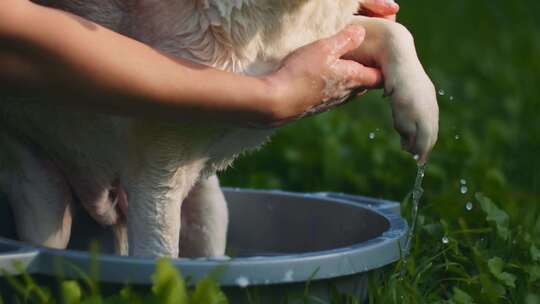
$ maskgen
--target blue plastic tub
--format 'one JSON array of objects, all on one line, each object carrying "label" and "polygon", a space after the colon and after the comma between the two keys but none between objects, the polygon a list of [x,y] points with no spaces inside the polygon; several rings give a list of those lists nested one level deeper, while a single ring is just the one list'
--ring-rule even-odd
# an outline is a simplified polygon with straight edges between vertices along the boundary
[{"label": "blue plastic tub", "polygon": [[[245,303],[245,286],[257,292],[263,303],[279,303],[285,295],[292,297],[303,294],[306,282],[310,281],[310,294],[324,300],[329,298],[329,286],[334,286],[339,290],[364,300],[367,290],[367,273],[398,260],[406,238],[408,227],[406,221],[399,216],[399,204],[395,202],[337,193],[314,193],[306,194],[277,191],[266,191],[224,188],[224,192],[229,205],[230,221],[228,240],[228,252],[233,258],[199,259],[177,259],[172,262],[193,283],[223,265],[219,282],[233,303]],[[112,236],[109,230],[102,228],[88,219],[78,219],[85,223],[75,224],[70,247],[65,251],[32,246],[15,240],[13,225],[5,203],[0,212],[0,268],[14,274],[18,272],[12,265],[18,260],[30,274],[56,275],[58,260],[88,271],[90,264],[90,254],[86,250],[92,240],[99,240],[103,254],[97,258],[100,280],[105,283],[125,283],[149,285],[155,268],[155,259],[112,256]],[[76,279],[80,275],[72,267],[63,267],[64,273]]]}]

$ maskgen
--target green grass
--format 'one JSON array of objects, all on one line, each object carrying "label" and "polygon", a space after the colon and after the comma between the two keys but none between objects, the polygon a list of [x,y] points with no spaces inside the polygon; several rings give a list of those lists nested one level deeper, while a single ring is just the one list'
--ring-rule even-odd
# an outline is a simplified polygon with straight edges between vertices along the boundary
[{"label": "green grass", "polygon": [[[441,121],[440,139],[430,160],[424,184],[425,191],[414,245],[404,278],[399,276],[401,264],[392,265],[371,275],[370,283],[370,303],[540,303],[540,125],[537,112],[540,106],[540,2],[533,0],[463,0],[457,1],[412,0],[401,3],[400,19],[414,34],[420,58],[438,88],[446,92],[440,97]],[[413,184],[416,168],[412,158],[400,150],[398,137],[392,129],[388,103],[380,98],[381,92],[373,92],[337,110],[293,124],[280,130],[267,147],[236,162],[233,168],[222,175],[223,184],[230,186],[283,189],[297,191],[340,191],[404,201],[404,214],[409,215],[408,203],[405,198]],[[150,301],[156,297],[156,290],[137,297]],[[460,191],[460,179],[466,179],[468,190],[464,195]],[[60,290],[77,290],[70,282]],[[466,202],[474,204],[471,212],[465,209]],[[369,132],[375,132],[376,138],[371,141],[368,137]],[[83,303],[103,303],[98,301],[87,300]],[[443,237],[448,237],[448,245],[442,242]],[[92,294],[82,292],[90,300]],[[123,297],[122,293],[110,297]]]},{"label": "green grass", "polygon": [[[199,281],[193,289],[187,289],[185,281],[170,262],[164,258],[156,262],[156,271],[152,278],[152,287],[142,291],[128,286],[121,288],[118,292],[108,295],[102,291],[94,276],[89,276],[81,281],[58,279],[58,290],[53,291],[42,283],[38,283],[27,274],[17,278],[7,276],[7,284],[15,291],[7,298],[11,301],[5,303],[42,303],[51,304],[55,303],[74,304],[96,304],[100,303],[109,304],[183,304],[224,304],[228,303],[225,295],[220,289],[213,275]],[[0,295],[0,303],[3,303],[2,297]]]},{"label": "green grass", "polygon": [[[440,139],[432,155],[424,182],[425,194],[422,203],[417,234],[405,278],[399,280],[399,266],[392,266],[372,276],[370,303],[540,303],[540,160],[540,125],[536,112],[540,107],[540,2],[528,0],[514,1],[492,0],[454,1],[412,0],[401,3],[400,19],[414,34],[419,56],[438,89],[444,90],[444,95],[439,97],[441,116]],[[342,191],[402,201],[411,188],[416,172],[413,160],[400,150],[398,137],[392,129],[390,112],[386,101],[380,98],[380,92],[375,92],[340,109],[292,125],[280,130],[268,147],[236,163],[234,168],[224,174],[223,179],[227,185],[275,188],[299,191]],[[460,179],[466,179],[468,191],[465,195],[460,192]],[[466,211],[466,202],[473,202],[473,211]],[[377,138],[369,140],[369,132],[375,132]],[[442,241],[443,237],[450,238],[446,246]],[[405,216],[410,213],[405,205]]]}]

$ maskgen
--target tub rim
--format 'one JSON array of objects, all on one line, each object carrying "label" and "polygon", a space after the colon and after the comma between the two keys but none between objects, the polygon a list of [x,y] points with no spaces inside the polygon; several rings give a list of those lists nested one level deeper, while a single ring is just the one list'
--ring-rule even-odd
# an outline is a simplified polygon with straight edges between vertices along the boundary
[{"label": "tub rim", "polygon": [[[212,272],[220,272],[216,279],[221,286],[239,286],[238,278],[244,278],[252,285],[264,285],[300,282],[333,278],[363,273],[385,266],[399,260],[407,248],[404,248],[407,236],[408,224],[399,214],[399,203],[391,201],[335,192],[302,193],[278,190],[261,190],[223,187],[225,193],[235,192],[268,195],[283,195],[295,197],[309,198],[367,209],[381,216],[388,221],[388,229],[377,237],[348,247],[286,255],[258,257],[239,257],[226,260],[212,258],[196,259],[180,258],[171,260],[172,264],[186,277],[190,278],[187,285],[192,285]],[[24,271],[31,274],[57,275],[60,270],[66,277],[82,278],[82,274],[76,268],[88,273],[92,258],[92,253],[73,249],[64,250],[33,246],[23,242],[0,237],[0,246],[10,246],[16,249],[12,251],[0,252],[0,268],[11,274],[18,274]],[[99,268],[98,279],[102,282],[113,283],[152,284],[151,275],[155,272],[156,259],[133,257],[121,257],[109,254],[99,254],[96,260]],[[14,262],[20,265],[14,268]]]}]

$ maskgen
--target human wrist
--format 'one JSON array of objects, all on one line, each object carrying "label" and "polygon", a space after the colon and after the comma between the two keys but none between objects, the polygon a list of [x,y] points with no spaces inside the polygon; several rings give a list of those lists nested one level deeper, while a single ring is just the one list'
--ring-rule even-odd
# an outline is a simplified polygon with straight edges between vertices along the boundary
[{"label": "human wrist", "polygon": [[275,127],[280,125],[280,122],[284,120],[286,110],[282,101],[284,100],[288,86],[287,83],[283,82],[279,74],[277,73],[272,73],[258,78],[261,84],[256,105],[261,118],[261,124],[270,128]]}]

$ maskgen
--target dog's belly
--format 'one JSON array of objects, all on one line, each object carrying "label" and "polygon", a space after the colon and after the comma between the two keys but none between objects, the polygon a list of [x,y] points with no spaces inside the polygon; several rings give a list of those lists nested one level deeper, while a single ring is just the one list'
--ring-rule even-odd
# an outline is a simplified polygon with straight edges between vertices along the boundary
[{"label": "dog's belly", "polygon": [[79,196],[92,196],[110,187],[112,182],[119,174],[121,167],[125,165],[128,149],[127,134],[130,122],[126,119],[73,111],[30,103],[9,102],[1,101],[0,106],[0,113],[4,116],[3,123],[6,127],[0,132],[7,132],[20,140],[37,154],[44,155],[47,159],[51,159],[68,179],[70,184]]},{"label": "dog's belly", "polygon": [[[169,159],[171,167],[189,166],[191,162],[204,159],[203,173],[205,176],[226,168],[241,151],[251,147],[256,147],[263,143],[270,132],[262,131],[241,130],[233,128],[214,127],[202,124],[198,125],[178,123],[171,124],[121,117],[97,114],[41,105],[37,103],[2,101],[0,105],[0,116],[4,117],[0,133],[4,132],[18,138],[36,152],[52,160],[65,175],[78,198],[88,205],[97,203],[97,197],[112,188],[114,183],[120,179],[129,178],[130,172],[152,165],[153,158]],[[11,157],[0,154],[0,158],[12,159]]]}]

